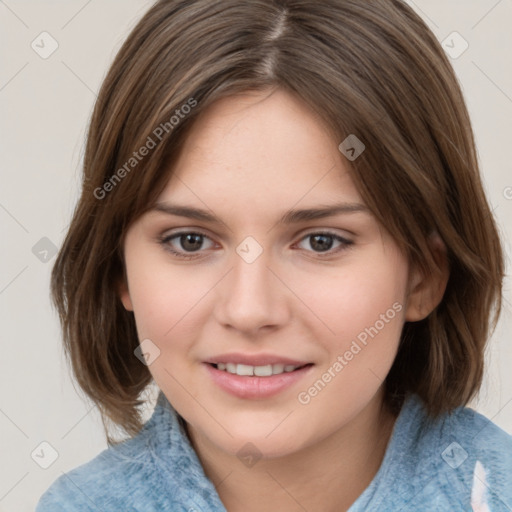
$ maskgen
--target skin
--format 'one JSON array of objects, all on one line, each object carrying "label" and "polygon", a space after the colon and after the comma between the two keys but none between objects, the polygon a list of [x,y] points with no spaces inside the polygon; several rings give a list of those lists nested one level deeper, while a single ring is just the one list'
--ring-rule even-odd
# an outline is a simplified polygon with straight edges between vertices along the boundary
[{"label": "skin", "polygon": [[[118,291],[125,308],[134,313],[140,340],[150,339],[161,351],[149,368],[154,380],[187,424],[188,434],[208,476],[217,486],[220,497],[229,512],[270,510],[291,511],[315,510],[334,511],[347,510],[373,479],[380,466],[396,419],[383,404],[383,382],[395,358],[403,323],[425,318],[440,301],[448,276],[427,280],[413,270],[390,236],[368,210],[286,225],[277,222],[287,209],[310,208],[341,202],[364,204],[350,177],[348,163],[317,115],[290,94],[278,89],[222,99],[207,109],[194,126],[167,185],[158,200],[206,209],[223,220],[216,224],[150,210],[130,226],[123,243],[127,278]],[[228,352],[277,354],[315,363],[308,376],[274,397],[261,400],[236,398],[214,385],[202,362],[209,357]],[[323,375],[364,329],[374,325],[395,303],[402,307],[307,405],[296,398]],[[253,237],[264,252],[249,264],[235,250],[248,235]],[[207,235],[194,246],[182,245],[179,236],[162,244],[160,238],[183,231],[198,232]],[[236,454],[249,441],[262,457],[253,467],[247,467]],[[328,251],[322,252],[311,235],[327,231],[353,242],[348,246],[330,237]],[[172,255],[165,246],[195,257],[187,261]]]}]

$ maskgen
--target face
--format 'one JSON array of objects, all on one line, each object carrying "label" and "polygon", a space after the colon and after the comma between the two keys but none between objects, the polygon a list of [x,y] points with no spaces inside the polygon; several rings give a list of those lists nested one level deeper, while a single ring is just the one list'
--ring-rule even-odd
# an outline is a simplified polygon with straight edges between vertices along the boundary
[{"label": "face", "polygon": [[[408,263],[395,244],[365,206],[352,181],[343,155],[316,115],[301,102],[281,90],[227,98],[211,106],[195,124],[156,207],[135,221],[128,230],[124,243],[127,280],[121,291],[122,304],[134,313],[139,337],[150,354],[149,370],[166,397],[193,430],[221,450],[234,455],[249,440],[267,457],[282,456],[316,444],[344,428],[382,393],[382,383],[394,360],[403,324],[409,314],[408,295],[410,290]],[[315,215],[307,210],[337,208],[328,215]],[[203,215],[194,215],[179,207],[203,210]]]}]

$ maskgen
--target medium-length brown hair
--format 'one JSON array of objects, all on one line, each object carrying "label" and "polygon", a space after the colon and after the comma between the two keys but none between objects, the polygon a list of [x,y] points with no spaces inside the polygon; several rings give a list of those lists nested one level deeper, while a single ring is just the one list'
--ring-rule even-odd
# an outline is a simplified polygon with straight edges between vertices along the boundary
[{"label": "medium-length brown hair", "polygon": [[[362,198],[384,228],[389,231],[411,263],[427,274],[437,272],[436,263],[427,237],[436,231],[446,245],[450,274],[443,300],[424,321],[405,323],[398,353],[386,380],[386,399],[394,403],[409,393],[418,393],[433,417],[463,405],[476,395],[482,382],[485,345],[500,313],[503,272],[503,252],[497,229],[482,186],[472,129],[460,86],[441,45],[420,17],[402,0],[167,0],[155,3],[135,27],[117,55],[103,83],[90,122],[84,160],[82,193],[52,272],[51,291],[62,325],[65,350],[80,388],[98,405],[103,421],[111,421],[132,437],[142,428],[141,395],[152,380],[148,368],[133,354],[139,343],[133,313],[125,310],[118,295],[117,285],[124,277],[122,241],[128,227],[153,204],[170,177],[169,170],[196,118],[216,100],[236,94],[279,87],[298,97],[321,117],[337,145],[354,133],[367,147],[356,160],[347,162]],[[116,442],[105,427],[109,444]]]}]

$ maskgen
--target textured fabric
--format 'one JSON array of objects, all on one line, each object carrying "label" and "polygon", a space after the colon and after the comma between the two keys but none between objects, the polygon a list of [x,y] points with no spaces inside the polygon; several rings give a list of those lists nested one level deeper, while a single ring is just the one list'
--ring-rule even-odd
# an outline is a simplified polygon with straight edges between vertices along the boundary
[{"label": "textured fabric", "polygon": [[[414,395],[407,398],[397,419],[381,467],[370,484],[351,507],[348,512],[415,511],[455,512],[460,511],[499,512],[512,511],[512,437],[486,418],[469,408],[460,408],[434,422],[428,418],[418,397]],[[219,512],[225,509],[212,483],[205,475],[196,454],[178,420],[178,416],[161,391],[154,413],[137,437],[105,450],[89,462],[59,477],[40,499],[36,512],[115,512]]]}]

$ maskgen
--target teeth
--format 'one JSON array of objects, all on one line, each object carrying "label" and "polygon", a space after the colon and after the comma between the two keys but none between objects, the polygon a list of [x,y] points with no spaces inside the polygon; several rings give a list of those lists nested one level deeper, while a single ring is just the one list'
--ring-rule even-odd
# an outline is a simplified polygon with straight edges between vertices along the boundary
[{"label": "teeth", "polygon": [[253,371],[255,376],[269,376],[273,374],[273,370],[272,365],[268,365],[264,366],[255,366]]},{"label": "teeth", "polygon": [[285,372],[291,372],[300,367],[299,366],[278,364],[259,366],[255,366],[242,364],[228,363],[217,363],[217,369],[242,376],[258,376],[262,377],[281,374]]},{"label": "teeth", "polygon": [[255,367],[247,365],[241,364],[237,364],[236,369],[236,374],[238,375],[245,376],[249,376],[254,375],[254,371]]},{"label": "teeth", "polygon": [[284,365],[282,364],[275,364],[273,365],[272,366],[272,373],[274,374],[278,374],[283,373],[284,369]]}]

